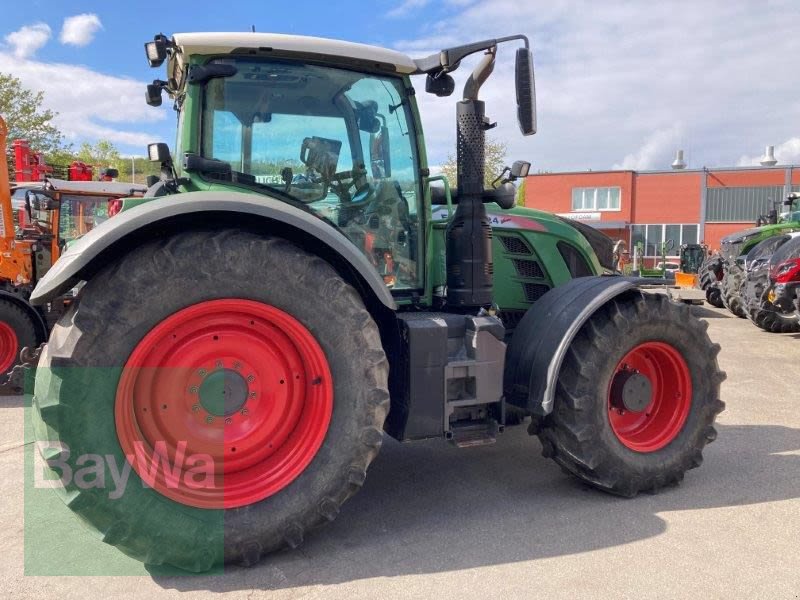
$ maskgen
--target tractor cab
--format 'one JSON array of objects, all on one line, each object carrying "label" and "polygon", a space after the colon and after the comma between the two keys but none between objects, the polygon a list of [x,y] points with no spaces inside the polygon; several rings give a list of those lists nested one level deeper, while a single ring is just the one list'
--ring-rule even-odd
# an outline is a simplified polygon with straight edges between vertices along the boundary
[{"label": "tractor cab", "polygon": [[207,73],[224,72],[228,75],[212,77],[198,84],[203,101],[198,152],[186,153],[184,169],[207,181],[251,191],[262,191],[293,204],[303,206],[336,227],[368,258],[389,287],[401,289],[421,288],[419,243],[422,234],[419,216],[423,211],[416,127],[409,99],[409,87],[404,79],[342,68],[265,57],[233,56],[213,59],[202,67]]},{"label": "tractor cab", "polygon": [[[472,167],[459,176],[459,188],[451,194],[435,194],[434,203],[460,204],[448,230],[451,243],[461,248],[449,254],[460,264],[447,272],[460,275],[448,283],[452,300],[463,287],[463,306],[491,305],[492,301],[486,240],[475,246],[469,238],[489,222],[483,204],[491,201],[506,209],[513,207],[515,188],[509,182],[527,174],[528,164],[520,160],[498,177],[492,189],[484,190],[483,132],[493,126],[483,112],[483,103],[477,99],[479,89],[493,69],[498,43],[523,42],[517,57],[518,116],[526,136],[535,131],[532,64],[526,38],[517,35],[453,48],[417,61],[397,52],[340,41],[271,34],[176,34],[171,40],[159,35],[145,46],[151,67],[167,62],[167,81],[156,80],[148,87],[147,102],[159,106],[166,89],[180,113],[175,165],[164,144],[149,150],[150,157],[161,162],[163,175],[152,195],[212,189],[262,194],[308,211],[337,229],[362,253],[396,297],[429,296],[432,289],[446,282],[432,280],[432,248],[426,246],[426,227],[430,220],[431,182],[415,97],[410,75],[426,75],[426,91],[441,97],[453,94],[454,83],[449,73],[459,67],[461,59],[476,52],[486,55],[466,84],[458,128],[462,141],[458,147]],[[477,296],[471,291],[478,280],[482,289]],[[310,44],[316,52],[302,50]]]}]

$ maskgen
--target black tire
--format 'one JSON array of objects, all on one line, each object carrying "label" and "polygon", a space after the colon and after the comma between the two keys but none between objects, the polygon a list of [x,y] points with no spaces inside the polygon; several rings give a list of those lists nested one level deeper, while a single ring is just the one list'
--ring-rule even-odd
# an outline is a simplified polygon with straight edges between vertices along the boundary
[{"label": "black tire", "polygon": [[769,270],[768,265],[759,269],[754,270],[749,273],[743,296],[745,303],[748,317],[758,328],[771,333],[795,333],[800,332],[800,315],[795,311],[784,312],[770,302],[767,297],[769,289]]},{"label": "black tire", "polygon": [[0,299],[0,322],[6,324],[13,332],[16,339],[16,346],[14,349],[8,348],[0,348],[0,353],[4,358],[8,354],[12,353],[15,358],[13,363],[7,368],[0,375],[4,375],[12,369],[14,365],[18,364],[21,350],[26,347],[33,349],[37,346],[37,333],[35,324],[31,317],[30,313],[13,301],[5,299]]},{"label": "black tire", "polygon": [[731,313],[740,318],[748,318],[741,297],[741,288],[744,281],[744,272],[739,265],[732,262],[728,262],[725,269],[721,287],[721,294],[724,305]]},{"label": "black tire", "polygon": [[721,289],[719,283],[714,283],[705,289],[706,300],[713,306],[717,308],[724,308],[724,304],[722,298]]},{"label": "black tire", "polygon": [[700,288],[706,292],[706,300],[712,305],[718,308],[724,307],[720,288],[724,262],[722,258],[719,254],[714,254],[705,260],[698,271]]},{"label": "black tire", "polygon": [[[60,441],[71,449],[68,465],[82,454],[113,455],[117,461],[125,461],[117,435],[114,416],[115,396],[122,366],[144,335],[165,318],[186,307],[211,299],[236,298],[259,301],[287,312],[307,328],[325,353],[333,380],[333,410],[323,444],[299,476],[277,493],[241,508],[203,509],[176,502],[143,485],[134,470],[121,498],[111,501],[107,490],[67,485],[66,504],[103,536],[103,540],[144,563],[170,565],[190,571],[203,571],[221,563],[254,564],[265,553],[300,544],[308,530],[335,518],[341,505],[363,485],[367,469],[382,444],[382,427],[389,407],[388,366],[377,327],[357,292],[338,275],[328,263],[286,241],[235,230],[211,232],[186,232],[141,246],[89,280],[79,298],[57,324],[37,368],[34,423],[39,440]],[[111,481],[108,465],[104,463],[106,481]]]},{"label": "black tire", "polygon": [[[706,333],[707,323],[694,318],[687,306],[674,304],[662,296],[637,294],[611,301],[592,316],[572,341],[559,374],[553,413],[532,428],[542,442],[544,456],[552,458],[566,470],[586,483],[603,491],[631,498],[641,491],[653,491],[680,482],[687,470],[701,465],[703,447],[715,439],[714,419],[725,408],[719,397],[720,385],[726,375],[718,369],[717,357],[720,347],[712,343]],[[626,447],[615,434],[610,423],[608,391],[617,366],[632,348],[649,340],[668,343],[681,354],[688,366],[693,391],[688,416],[674,439],[661,449],[651,452],[637,452]]]}]

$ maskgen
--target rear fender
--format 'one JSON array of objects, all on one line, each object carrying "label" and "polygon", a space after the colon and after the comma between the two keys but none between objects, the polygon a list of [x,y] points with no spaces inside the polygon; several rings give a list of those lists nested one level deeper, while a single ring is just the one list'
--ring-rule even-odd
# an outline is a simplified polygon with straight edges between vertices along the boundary
[{"label": "rear fender", "polygon": [[627,294],[639,294],[636,279],[616,276],[598,276],[577,278],[550,290],[527,311],[516,328],[508,347],[504,377],[504,389],[507,402],[543,417],[552,412],[558,375],[566,353],[572,341],[580,329],[595,312],[614,298]]},{"label": "rear fender", "polygon": [[35,305],[43,304],[65,292],[96,270],[108,264],[136,243],[164,235],[165,227],[172,231],[190,227],[199,222],[213,225],[223,220],[238,226],[273,231],[278,235],[291,236],[313,241],[321,257],[338,264],[345,264],[358,276],[360,289],[388,309],[396,309],[394,300],[382,277],[353,243],[335,228],[309,212],[276,199],[260,195],[230,192],[194,192],[159,197],[123,212],[93,229],[74,243],[38,283],[31,297],[31,303]]}]

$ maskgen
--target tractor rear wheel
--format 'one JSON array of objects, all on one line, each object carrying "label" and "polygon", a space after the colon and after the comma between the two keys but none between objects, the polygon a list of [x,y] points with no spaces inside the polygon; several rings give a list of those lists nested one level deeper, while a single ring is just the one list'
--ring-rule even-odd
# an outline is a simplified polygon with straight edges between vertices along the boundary
[{"label": "tractor rear wheel", "polygon": [[7,373],[18,363],[21,350],[26,347],[35,348],[37,344],[36,327],[29,314],[15,302],[0,298],[0,375]]},{"label": "tractor rear wheel", "polygon": [[[284,240],[236,230],[210,232],[185,232],[139,247],[89,280],[75,303],[57,324],[37,368],[34,426],[50,465],[67,463],[75,474],[87,456],[100,457],[103,486],[83,485],[77,476],[67,484],[65,502],[111,544],[145,563],[169,565],[200,572],[222,562],[252,564],[267,552],[300,544],[306,531],[336,517],[341,504],[359,489],[382,442],[382,427],[389,407],[388,366],[377,327],[357,292],[325,261]],[[130,480],[119,490],[110,467],[119,473],[130,464]],[[61,454],[58,443],[70,449],[68,458]]]},{"label": "tractor rear wheel", "polygon": [[726,376],[718,369],[717,358],[720,347],[710,341],[706,333],[707,324],[693,317],[688,307],[672,303],[662,296],[637,294],[612,300],[590,318],[571,343],[559,374],[553,413],[532,428],[540,436],[545,456],[551,457],[565,469],[590,485],[610,493],[631,497],[642,491],[651,491],[680,482],[687,470],[701,465],[703,447],[715,439],[714,419],[725,406],[719,399],[720,384]]},{"label": "tractor rear wheel", "polygon": [[769,301],[768,294],[770,288],[769,273],[769,266],[765,265],[748,272],[742,295],[743,301],[748,318],[759,328],[770,333],[795,333],[800,331],[800,317],[794,309],[785,313]]}]

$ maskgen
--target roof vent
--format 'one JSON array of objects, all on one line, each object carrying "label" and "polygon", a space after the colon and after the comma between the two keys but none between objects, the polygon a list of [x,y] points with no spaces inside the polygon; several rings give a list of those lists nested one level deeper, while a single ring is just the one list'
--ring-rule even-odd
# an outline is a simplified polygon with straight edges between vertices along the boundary
[{"label": "roof vent", "polygon": [[672,169],[677,170],[685,169],[687,165],[684,160],[684,151],[681,149],[677,150],[675,159],[671,165]]},{"label": "roof vent", "polygon": [[760,162],[761,166],[768,167],[776,165],[777,161],[774,155],[774,146],[770,145],[765,148],[765,155],[761,158]]}]

